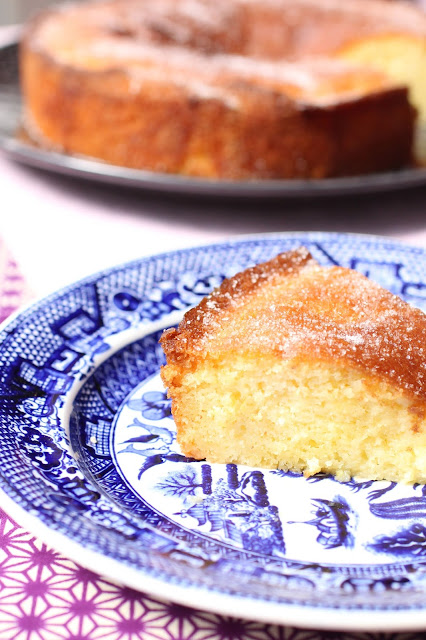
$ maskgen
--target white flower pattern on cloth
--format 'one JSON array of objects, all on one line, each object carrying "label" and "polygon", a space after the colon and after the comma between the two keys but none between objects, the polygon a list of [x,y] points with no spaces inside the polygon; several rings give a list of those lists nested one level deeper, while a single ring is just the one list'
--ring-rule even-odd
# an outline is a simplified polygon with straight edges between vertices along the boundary
[{"label": "white flower pattern on cloth", "polygon": [[132,589],[116,585],[67,559],[51,549],[21,528],[0,509],[0,640],[332,640],[419,640],[425,634],[360,634],[305,630],[266,624],[207,613],[171,603],[160,602]]}]

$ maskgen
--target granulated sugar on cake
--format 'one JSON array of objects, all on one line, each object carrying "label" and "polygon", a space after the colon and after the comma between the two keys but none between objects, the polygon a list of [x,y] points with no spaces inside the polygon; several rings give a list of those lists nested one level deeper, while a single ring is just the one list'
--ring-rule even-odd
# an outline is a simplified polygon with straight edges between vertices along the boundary
[{"label": "granulated sugar on cake", "polygon": [[304,472],[305,476],[327,471],[343,482],[352,476],[406,482],[426,482],[426,363],[425,359],[426,315],[357,272],[346,268],[320,266],[303,247],[280,255],[266,263],[253,267],[223,282],[221,286],[185,315],[178,328],[165,331],[161,340],[168,362],[161,372],[170,396],[180,446],[186,455],[211,462],[234,463]]}]

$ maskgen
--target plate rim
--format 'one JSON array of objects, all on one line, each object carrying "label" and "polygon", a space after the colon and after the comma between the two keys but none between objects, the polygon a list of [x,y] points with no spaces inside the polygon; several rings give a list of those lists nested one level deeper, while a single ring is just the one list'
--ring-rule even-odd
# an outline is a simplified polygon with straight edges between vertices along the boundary
[{"label": "plate rim", "polygon": [[[115,583],[126,585],[163,600],[168,599],[186,606],[199,608],[212,613],[276,624],[300,626],[305,628],[356,631],[412,631],[424,629],[426,622],[426,607],[400,610],[365,610],[311,605],[307,607],[288,603],[279,603],[252,596],[240,596],[211,590],[200,585],[171,584],[161,578],[157,578],[105,555],[94,551],[71,539],[63,533],[52,528],[34,515],[28,513],[0,488],[0,504],[9,516],[48,545],[77,563],[97,573],[102,565],[102,577]],[[161,260],[168,256],[216,246],[227,247],[237,244],[244,244],[251,240],[274,239],[292,240],[299,238],[308,242],[324,240],[353,239],[362,242],[375,242],[426,256],[426,248],[406,243],[392,237],[368,234],[315,231],[311,232],[296,231],[292,232],[274,232],[236,236],[226,239],[145,256],[103,269],[67,285],[22,307],[9,316],[0,326],[0,333],[27,312],[33,310],[88,281],[94,282],[104,275],[149,260],[154,257]],[[255,619],[251,612],[256,604],[256,614]],[[148,323],[146,327],[148,332],[154,323]],[[188,605],[188,594],[193,598]],[[312,616],[306,619],[308,612]],[[113,353],[108,351],[108,358]]]},{"label": "plate rim", "polygon": [[163,259],[169,256],[205,248],[242,243],[252,240],[274,238],[294,239],[302,236],[310,241],[318,241],[323,238],[332,238],[345,237],[360,241],[381,242],[396,248],[407,249],[426,255],[426,246],[407,241],[394,236],[365,232],[313,230],[296,230],[290,231],[273,231],[249,233],[233,234],[219,238],[163,251],[154,251],[130,260],[125,260],[94,271],[77,279],[66,282],[60,287],[52,290],[26,303],[12,313],[0,323],[0,336],[2,331],[12,320],[31,308],[44,302],[52,297],[64,292],[70,288],[90,281],[112,271],[119,270],[152,258]]},{"label": "plate rim", "polygon": [[[196,610],[268,624],[299,627],[306,629],[354,632],[400,632],[425,630],[426,620],[426,609],[386,610],[377,611],[371,610],[323,608],[314,606],[308,607],[292,604],[284,604],[253,597],[244,597],[213,591],[197,586],[186,586],[167,582],[141,572],[114,559],[80,545],[61,533],[50,528],[34,516],[28,513],[0,488],[0,505],[9,517],[51,548],[77,564],[95,573],[105,580],[114,584],[132,588],[144,595],[163,601],[171,601]],[[188,595],[192,595],[194,599],[188,604]],[[98,566],[103,566],[102,573],[99,572]],[[254,606],[256,615],[251,614]]]},{"label": "plate rim", "polygon": [[[291,198],[306,199],[317,197],[336,197],[350,194],[357,195],[388,192],[403,189],[410,189],[426,185],[426,167],[409,167],[398,170],[366,174],[359,176],[346,176],[313,180],[306,179],[282,180],[217,180],[127,168],[103,162],[99,159],[71,154],[52,149],[42,149],[20,140],[8,127],[6,133],[0,131],[0,149],[14,160],[35,168],[74,178],[143,190],[149,192],[189,196],[204,196],[235,199],[254,198],[266,199],[281,198]],[[0,55],[5,49],[19,46],[22,27],[18,26],[0,47]],[[20,111],[22,112],[22,99],[18,78],[16,78]]]}]

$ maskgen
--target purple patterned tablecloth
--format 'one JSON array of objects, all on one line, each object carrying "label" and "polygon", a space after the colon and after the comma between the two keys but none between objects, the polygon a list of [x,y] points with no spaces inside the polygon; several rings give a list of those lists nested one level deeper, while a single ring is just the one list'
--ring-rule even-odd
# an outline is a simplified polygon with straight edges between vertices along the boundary
[{"label": "purple patterned tablecloth", "polygon": [[49,548],[19,526],[0,509],[0,636],[1,640],[178,640],[268,640],[313,638],[315,634],[287,630],[254,622],[236,620],[206,613],[170,603],[162,603],[131,589],[111,583],[100,576],[77,565]]},{"label": "purple patterned tablecloth", "polygon": [[[346,640],[413,640],[426,637],[426,633],[392,634],[358,634],[297,629],[231,618],[199,611],[175,604],[157,601],[146,594],[115,584],[69,560],[47,546],[21,527],[0,509],[0,640],[328,640],[335,638]],[[17,264],[0,238],[0,319],[3,320],[31,297]]]}]

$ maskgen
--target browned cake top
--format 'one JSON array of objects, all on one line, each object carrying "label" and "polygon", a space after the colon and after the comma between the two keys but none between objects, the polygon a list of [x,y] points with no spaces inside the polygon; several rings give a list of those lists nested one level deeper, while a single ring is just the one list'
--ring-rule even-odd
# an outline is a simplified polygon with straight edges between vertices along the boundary
[{"label": "browned cake top", "polygon": [[306,250],[302,248],[279,255],[268,262],[253,267],[226,280],[197,306],[186,313],[177,330],[167,330],[161,340],[168,362],[190,369],[206,357],[218,361],[225,356],[244,353],[260,357],[264,354],[274,353],[278,356],[346,362],[362,368],[370,375],[385,378],[422,401],[426,401],[426,359],[425,355],[426,316],[421,310],[414,308],[356,271],[340,267],[321,267]]},{"label": "browned cake top", "polygon": [[[214,0],[149,0],[97,0],[79,5],[65,5],[46,14],[51,16],[39,34],[39,46],[48,49],[51,43],[65,56],[71,53],[72,43],[88,44],[94,35],[109,37],[126,46],[149,42],[195,49],[204,55],[222,53],[232,53],[267,58],[285,58],[332,52],[345,44],[370,34],[408,33],[426,36],[426,15],[421,9],[406,2],[389,2],[385,0],[290,0]],[[63,39],[57,40],[59,25]]]},{"label": "browned cake top", "polygon": [[[215,95],[225,99],[235,95],[237,79],[272,89],[283,90],[294,98],[316,100],[321,103],[338,99],[345,95],[360,95],[387,87],[391,84],[382,74],[329,60],[318,59],[318,54],[327,54],[348,41],[369,33],[405,32],[426,35],[426,17],[417,8],[378,0],[363,2],[356,0],[291,0],[267,0],[261,3],[248,0],[218,0],[213,4],[208,0],[105,0],[61,7],[46,13],[33,25],[26,40],[33,47],[53,56],[56,62],[89,71],[124,70],[132,76],[132,87],[135,92],[146,82],[167,77],[172,83],[193,85],[194,93],[202,96],[207,87],[221,87],[225,95]],[[297,64],[275,62],[280,58],[299,58],[307,56],[315,57]]]}]

